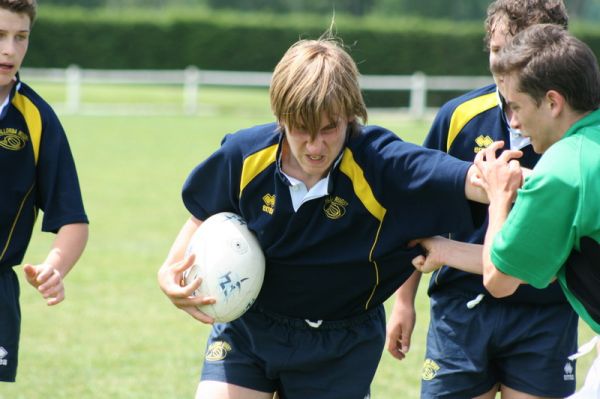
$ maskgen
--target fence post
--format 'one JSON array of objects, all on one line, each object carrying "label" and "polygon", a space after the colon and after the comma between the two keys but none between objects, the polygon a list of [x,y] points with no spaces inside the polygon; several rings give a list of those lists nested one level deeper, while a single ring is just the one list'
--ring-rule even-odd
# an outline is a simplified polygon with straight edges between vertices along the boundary
[{"label": "fence post", "polygon": [[416,72],[411,76],[411,80],[410,99],[409,108],[410,114],[417,118],[421,118],[425,115],[426,105],[426,92],[427,88],[426,81],[426,75],[421,72]]},{"label": "fence post", "polygon": [[69,65],[65,72],[66,80],[66,109],[67,113],[71,114],[75,114],[80,111],[81,99],[81,69],[76,65]]},{"label": "fence post", "polygon": [[200,74],[198,68],[192,65],[186,68],[184,72],[184,111],[188,114],[195,114],[197,111],[198,95],[198,91]]}]

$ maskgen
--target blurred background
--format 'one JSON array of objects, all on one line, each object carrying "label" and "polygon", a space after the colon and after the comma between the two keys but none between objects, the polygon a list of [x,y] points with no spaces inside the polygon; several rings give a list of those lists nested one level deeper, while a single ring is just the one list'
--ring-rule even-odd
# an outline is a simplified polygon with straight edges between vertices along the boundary
[{"label": "blurred background", "polygon": [[[315,38],[328,29],[335,14],[335,29],[360,67],[370,123],[386,126],[407,141],[421,144],[437,108],[448,99],[490,82],[483,27],[488,0],[112,0],[39,0],[39,10],[21,76],[55,108],[66,130],[77,165],[86,208],[90,219],[90,241],[83,256],[66,280],[66,301],[49,309],[37,292],[24,282],[20,266],[15,268],[21,279],[21,299],[23,320],[19,375],[15,384],[0,384],[0,399],[192,398],[196,387],[209,328],[176,309],[159,290],[155,276],[172,242],[188,214],[180,199],[180,189],[189,171],[217,148],[223,135],[249,126],[272,121],[267,89],[272,69],[288,47],[300,38]],[[400,363],[385,352],[372,387],[373,398],[418,399],[429,311],[425,275],[417,297],[417,322],[409,355]],[[572,31],[600,54],[600,0],[567,0]],[[54,235],[39,232],[39,220],[25,262],[38,263],[44,259]],[[594,355],[578,359],[577,380],[581,386]],[[583,323],[580,328],[581,344],[593,334]]]},{"label": "blurred background", "polygon": [[[450,98],[490,81],[483,26],[489,0],[463,0],[459,1],[427,0],[233,0],[43,0],[41,4],[25,66],[29,68],[64,68],[75,66],[84,70],[70,74],[84,81],[110,83],[107,75],[86,75],[85,69],[153,71],[200,71],[200,74],[168,78],[154,74],[112,74],[112,81],[166,84],[182,84],[186,81],[214,85],[267,87],[269,73],[288,47],[299,38],[316,38],[335,21],[335,29],[358,64],[362,74],[379,80],[362,84],[368,108],[407,108],[413,116],[422,117],[428,108],[434,109]],[[600,0],[566,0],[571,19],[571,30],[600,54]],[[206,78],[201,71],[265,72],[263,77],[242,76],[217,80]],[[80,99],[74,99],[76,83],[72,83],[66,100],[72,112],[79,111]],[[187,112],[195,112],[194,88],[187,89]],[[66,71],[54,71],[54,77],[65,75]]]}]

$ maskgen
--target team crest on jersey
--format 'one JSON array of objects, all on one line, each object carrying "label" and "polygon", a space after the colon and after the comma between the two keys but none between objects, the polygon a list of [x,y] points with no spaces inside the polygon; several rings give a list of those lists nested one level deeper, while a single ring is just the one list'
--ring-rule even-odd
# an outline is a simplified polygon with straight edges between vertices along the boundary
[{"label": "team crest on jersey", "polygon": [[479,135],[475,140],[476,147],[475,145],[474,149],[474,153],[477,153],[491,145],[493,143],[493,139],[490,136],[486,135]]},{"label": "team crest on jersey", "polygon": [[348,204],[348,202],[341,198],[336,196],[334,197],[330,196],[325,199],[324,207],[323,208],[325,215],[329,218],[334,220],[343,217],[346,212],[346,207]]},{"label": "team crest on jersey", "polygon": [[566,363],[565,362],[564,371],[564,375],[563,377],[564,381],[575,381],[574,368],[570,361]]},{"label": "team crest on jersey", "polygon": [[208,347],[205,358],[208,361],[216,361],[223,360],[232,349],[229,343],[222,341],[216,341],[212,343]]},{"label": "team crest on jersey", "polygon": [[18,151],[24,148],[26,144],[29,139],[27,135],[22,131],[12,128],[7,128],[5,129],[0,129],[0,147],[13,151]]},{"label": "team crest on jersey", "polygon": [[434,361],[430,359],[426,359],[423,365],[422,372],[422,379],[427,381],[431,380],[436,377],[437,372],[440,368],[440,366]]},{"label": "team crest on jersey", "polygon": [[273,214],[275,205],[276,199],[275,195],[271,194],[266,194],[262,197],[263,203],[262,210],[267,213],[271,215]]}]

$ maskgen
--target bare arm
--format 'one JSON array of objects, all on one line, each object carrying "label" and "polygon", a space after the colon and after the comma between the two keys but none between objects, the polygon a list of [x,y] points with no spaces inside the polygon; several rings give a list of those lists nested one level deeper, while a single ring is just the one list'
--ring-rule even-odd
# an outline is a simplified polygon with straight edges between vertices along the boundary
[{"label": "bare arm", "polygon": [[476,183],[478,179],[478,175],[479,171],[475,165],[472,165],[468,170],[466,179],[465,184],[465,195],[467,199],[485,204],[489,203],[486,191]]},{"label": "bare arm", "polygon": [[50,306],[55,305],[63,301],[65,297],[63,280],[73,267],[80,257],[87,243],[88,237],[88,225],[84,223],[66,224],[60,228],[49,252],[43,263],[36,265],[26,263],[23,268],[25,273],[26,280],[40,292]]},{"label": "bare arm", "polygon": [[415,271],[396,292],[396,299],[387,324],[387,349],[391,355],[400,360],[405,358],[410,348],[411,337],[416,321],[416,315],[414,303],[421,276],[421,273]]},{"label": "bare arm", "polygon": [[517,194],[517,189],[522,185],[523,173],[517,161],[511,158],[506,151],[497,158],[495,152],[502,142],[496,142],[476,156],[475,163],[479,170],[481,178],[478,183],[488,194],[490,200],[488,229],[484,240],[482,261],[483,267],[484,284],[486,288],[493,296],[502,297],[512,294],[522,282],[518,279],[503,273],[497,269],[491,258],[491,249],[494,238],[504,225]]},{"label": "bare arm", "polygon": [[198,278],[187,285],[183,284],[183,273],[194,264],[194,256],[185,257],[185,252],[191,238],[194,233],[203,222],[192,216],[184,224],[174,242],[163,264],[158,271],[158,282],[161,289],[174,305],[184,311],[197,320],[209,324],[215,322],[212,318],[197,309],[197,306],[215,303],[215,299],[211,297],[194,297],[193,293],[201,285],[201,279]]},{"label": "bare arm", "polygon": [[423,247],[426,253],[422,255],[415,257],[412,262],[416,269],[424,273],[428,273],[436,270],[445,265],[471,273],[478,274],[483,274],[482,257],[483,246],[479,244],[466,243],[452,240],[439,236],[427,238],[414,241]]}]

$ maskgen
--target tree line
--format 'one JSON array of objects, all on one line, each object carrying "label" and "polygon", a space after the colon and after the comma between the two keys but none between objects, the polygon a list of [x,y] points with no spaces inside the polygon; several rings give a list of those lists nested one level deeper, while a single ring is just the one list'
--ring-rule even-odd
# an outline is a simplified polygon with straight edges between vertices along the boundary
[{"label": "tree line", "polygon": [[[73,6],[85,8],[127,8],[142,7],[146,8],[201,7],[219,10],[225,9],[243,11],[259,11],[275,13],[339,13],[348,14],[360,17],[372,15],[405,16],[459,20],[483,20],[485,12],[491,0],[466,0],[454,1],[432,0],[276,0],[44,0],[44,4],[63,6]],[[600,0],[565,0],[571,18],[585,20],[596,21],[600,19]]]}]

